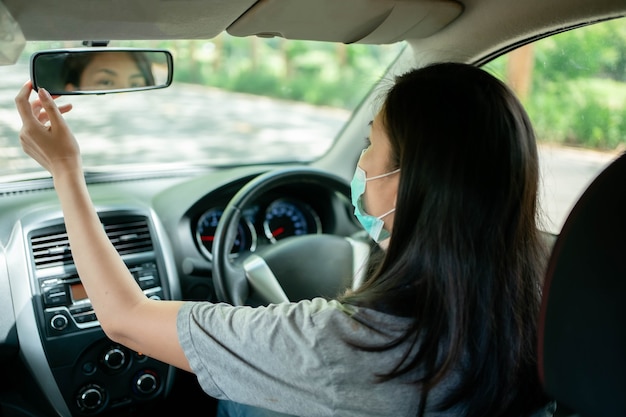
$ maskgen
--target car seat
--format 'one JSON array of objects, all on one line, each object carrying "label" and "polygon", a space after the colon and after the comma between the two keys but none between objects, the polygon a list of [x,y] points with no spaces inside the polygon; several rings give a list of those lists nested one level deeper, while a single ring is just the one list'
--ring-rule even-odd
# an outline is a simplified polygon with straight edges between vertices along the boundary
[{"label": "car seat", "polygon": [[587,417],[626,417],[626,153],[616,159],[595,178],[574,206],[557,238],[548,265],[538,329],[538,362],[540,378],[546,392],[571,414]]}]

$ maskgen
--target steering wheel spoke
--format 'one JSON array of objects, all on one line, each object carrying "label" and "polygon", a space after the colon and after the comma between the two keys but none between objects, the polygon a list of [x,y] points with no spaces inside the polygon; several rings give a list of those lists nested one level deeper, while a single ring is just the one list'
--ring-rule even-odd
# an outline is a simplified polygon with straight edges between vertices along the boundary
[{"label": "steering wheel spoke", "polygon": [[285,293],[278,280],[263,258],[254,254],[247,257],[243,264],[244,271],[248,282],[255,291],[265,300],[270,303],[276,303],[289,302],[289,299]]}]

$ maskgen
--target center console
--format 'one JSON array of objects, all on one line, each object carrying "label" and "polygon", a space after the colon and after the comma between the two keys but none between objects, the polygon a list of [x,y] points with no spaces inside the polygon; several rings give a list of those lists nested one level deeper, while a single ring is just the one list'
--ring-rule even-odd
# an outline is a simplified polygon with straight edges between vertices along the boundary
[{"label": "center console", "polygon": [[[109,412],[140,407],[166,395],[173,377],[173,368],[165,364],[113,342],[107,338],[103,332],[74,265],[66,232],[62,221],[31,229],[26,234],[31,256],[30,263],[32,294],[32,305],[37,325],[38,334],[45,358],[56,386],[50,391],[59,392],[63,402],[60,408],[67,408],[72,415],[97,415]],[[155,225],[148,215],[134,212],[114,211],[101,214],[101,222],[109,238],[122,257],[146,297],[165,300],[173,298],[172,289],[169,281],[167,263],[156,237]],[[44,391],[49,384],[42,377],[41,385]]]}]

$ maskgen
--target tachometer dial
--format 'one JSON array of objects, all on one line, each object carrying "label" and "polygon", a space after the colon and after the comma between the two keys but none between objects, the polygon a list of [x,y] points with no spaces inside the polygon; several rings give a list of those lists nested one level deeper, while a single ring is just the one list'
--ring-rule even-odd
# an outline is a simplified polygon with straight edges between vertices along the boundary
[{"label": "tachometer dial", "polygon": [[286,237],[318,233],[321,232],[321,223],[319,218],[309,206],[291,199],[279,199],[270,204],[266,210],[263,225],[264,231],[266,236],[270,241],[275,242]]},{"label": "tachometer dial", "polygon": [[[219,208],[214,208],[205,212],[198,220],[196,228],[196,239],[202,252],[210,259],[212,259],[212,248],[215,236],[215,232],[219,221],[224,211]],[[255,230],[248,220],[242,218],[239,223],[238,228],[238,232],[231,252],[231,256],[235,256],[242,251],[251,250],[255,250],[257,238]]]}]

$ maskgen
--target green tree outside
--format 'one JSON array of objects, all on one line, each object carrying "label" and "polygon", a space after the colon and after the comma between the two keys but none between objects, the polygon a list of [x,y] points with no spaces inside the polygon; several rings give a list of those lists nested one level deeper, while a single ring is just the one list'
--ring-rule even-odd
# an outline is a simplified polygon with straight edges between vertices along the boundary
[{"label": "green tree outside", "polygon": [[[541,141],[610,151],[626,149],[626,24],[622,18],[568,31],[536,42],[533,46],[533,58],[531,90],[527,97],[520,96],[529,113]],[[509,56],[505,55],[486,65],[486,69],[507,82],[507,67]]]},{"label": "green tree outside", "polygon": [[[404,43],[380,46],[366,45],[341,45],[319,42],[287,41],[281,38],[262,39],[251,37],[241,39],[224,33],[211,40],[151,41],[151,47],[169,49],[175,57],[175,82],[200,84],[228,90],[345,109],[355,108],[369,91],[371,85],[385,73],[387,63],[405,47]],[[519,94],[530,115],[541,141],[605,150],[619,150],[626,147],[626,25],[623,18],[571,30],[533,43],[527,95]],[[485,65],[485,69],[507,82],[509,55],[505,55]],[[36,48],[28,44],[22,59],[26,59]],[[137,42],[115,42],[115,46],[139,46]],[[72,46],[61,42],[54,42],[49,47],[56,48]]]}]

